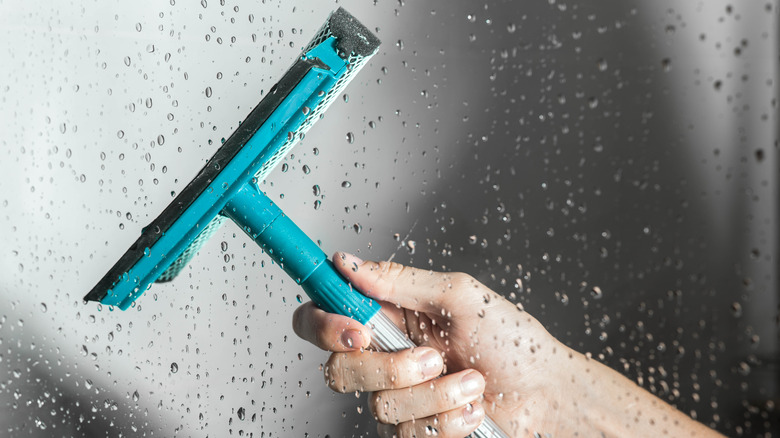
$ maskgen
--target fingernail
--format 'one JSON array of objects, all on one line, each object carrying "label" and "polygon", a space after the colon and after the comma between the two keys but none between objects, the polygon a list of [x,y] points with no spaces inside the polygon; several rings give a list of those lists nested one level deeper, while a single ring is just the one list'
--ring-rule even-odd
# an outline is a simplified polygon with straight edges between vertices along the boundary
[{"label": "fingernail", "polygon": [[477,372],[472,371],[466,374],[462,377],[461,384],[462,393],[465,395],[471,395],[478,394],[481,389],[482,385],[482,379],[481,375]]},{"label": "fingernail", "polygon": [[442,367],[442,359],[440,354],[433,350],[428,350],[416,359],[422,373],[425,378],[435,377],[440,374]]},{"label": "fingernail", "polygon": [[469,404],[464,407],[463,412],[463,417],[465,422],[472,425],[477,423],[481,421],[483,417],[483,409],[480,405],[474,406],[473,404]]},{"label": "fingernail", "polygon": [[346,330],[342,333],[340,341],[345,347],[353,349],[358,349],[362,347],[363,341],[363,337],[357,330],[353,330],[349,329],[351,330]]}]

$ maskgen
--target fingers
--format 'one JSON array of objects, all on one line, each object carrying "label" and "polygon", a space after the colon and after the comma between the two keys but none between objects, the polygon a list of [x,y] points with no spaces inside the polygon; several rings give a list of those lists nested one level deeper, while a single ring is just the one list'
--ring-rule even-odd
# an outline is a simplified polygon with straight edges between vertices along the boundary
[{"label": "fingers", "polygon": [[366,348],[370,345],[370,330],[357,321],[345,316],[328,313],[316,307],[313,302],[307,302],[297,308],[293,315],[293,329],[298,336],[322,349],[335,352],[351,351]]},{"label": "fingers", "polygon": [[333,256],[334,265],[354,286],[364,294],[377,300],[387,301],[409,309],[426,312],[439,313],[446,303],[458,302],[466,305],[479,304],[479,294],[464,293],[475,287],[482,285],[468,275],[460,273],[441,273],[413,268],[390,262],[381,262],[363,261],[353,255],[340,252]]},{"label": "fingers", "polygon": [[474,370],[466,370],[407,388],[382,390],[376,392],[370,397],[369,402],[371,409],[378,421],[383,423],[398,424],[417,419],[425,418],[463,406],[479,399],[485,388],[485,381],[481,374]]},{"label": "fingers", "polygon": [[374,391],[408,387],[421,384],[438,376],[442,373],[444,365],[440,353],[429,347],[419,347],[392,353],[388,353],[372,351],[355,351],[332,354],[324,368],[325,377],[329,387],[338,392],[345,393],[357,391]]},{"label": "fingers", "polygon": [[378,432],[380,437],[397,438],[432,436],[442,438],[460,438],[468,435],[477,429],[486,415],[484,409],[477,401],[464,406],[429,417],[406,422],[397,425],[378,423]]}]

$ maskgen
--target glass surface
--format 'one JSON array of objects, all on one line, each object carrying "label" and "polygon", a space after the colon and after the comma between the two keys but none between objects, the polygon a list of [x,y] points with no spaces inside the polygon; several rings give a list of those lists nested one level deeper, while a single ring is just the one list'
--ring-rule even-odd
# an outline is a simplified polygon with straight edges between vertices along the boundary
[{"label": "glass surface", "polygon": [[333,9],[342,5],[383,39],[378,53],[306,137],[261,186],[328,253],[345,249],[367,259],[396,261],[427,269],[467,271],[538,318],[561,341],[611,366],[689,415],[731,436],[778,436],[778,306],[778,2],[673,2],[611,1],[594,4],[494,1],[476,3],[384,1],[301,2],[212,0],[141,2],[0,2],[0,169],[2,246],[0,257],[0,436],[373,436],[375,429],[364,398],[330,393],[318,368],[328,356],[295,336],[289,323],[302,291],[232,223],[226,224],[174,282],[154,286],[126,313],[81,299],[183,187],[288,67]]}]

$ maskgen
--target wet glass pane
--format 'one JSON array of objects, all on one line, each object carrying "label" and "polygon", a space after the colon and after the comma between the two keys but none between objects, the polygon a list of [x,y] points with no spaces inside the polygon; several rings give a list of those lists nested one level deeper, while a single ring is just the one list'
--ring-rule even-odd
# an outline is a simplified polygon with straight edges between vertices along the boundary
[{"label": "wet glass pane", "polygon": [[0,259],[0,436],[375,436],[375,425],[364,394],[335,394],[323,384],[322,369],[328,355],[297,337],[291,327],[292,312],[306,299],[301,289],[233,223],[226,222],[173,282],[153,285],[127,312],[82,299],[155,217],[175,198],[284,73],[333,10],[343,5],[383,41],[378,52],[314,127],[260,186],[328,254],[344,249],[368,260],[390,260],[424,269],[467,272],[538,319],[561,342],[604,363],[693,418],[730,436],[778,436],[780,294],[778,290],[778,3],[612,1],[595,4],[494,1],[476,3],[384,1],[301,2],[208,0],[166,2],[87,3],[33,2],[0,3],[0,112],[4,134],[0,139],[2,248]]}]

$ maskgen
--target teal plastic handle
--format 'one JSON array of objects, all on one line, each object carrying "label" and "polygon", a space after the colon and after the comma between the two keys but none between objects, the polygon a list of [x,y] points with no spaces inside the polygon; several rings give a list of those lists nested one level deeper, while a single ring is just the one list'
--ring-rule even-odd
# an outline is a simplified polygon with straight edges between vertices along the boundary
[{"label": "teal plastic handle", "polygon": [[365,324],[380,310],[381,306],[352,288],[349,282],[340,274],[324,252],[269,198],[252,183],[248,183],[237,192],[226,205],[222,213],[234,221],[293,279],[297,282],[316,305],[327,312],[347,316]]},{"label": "teal plastic handle", "polygon": [[[324,253],[289,217],[252,183],[248,183],[229,201],[222,213],[232,219],[254,240],[300,285],[316,305],[327,312],[349,316],[372,329],[372,345],[381,351],[397,351],[416,346],[382,311],[379,304],[356,291],[338,271]],[[507,436],[489,417],[485,417],[482,424],[471,436],[478,438],[506,438]]]}]

